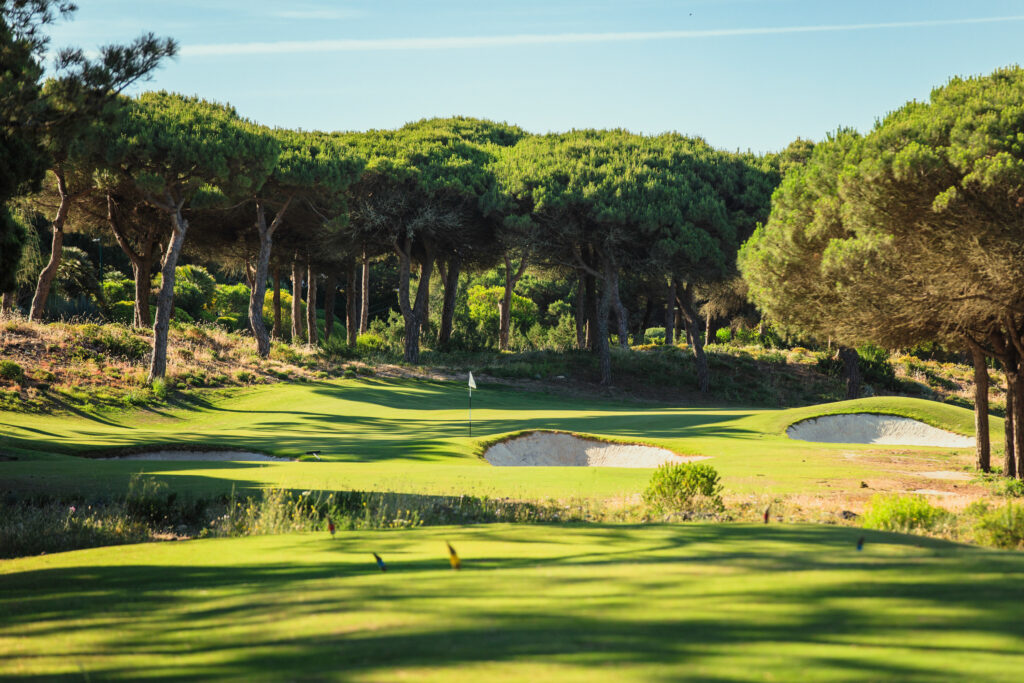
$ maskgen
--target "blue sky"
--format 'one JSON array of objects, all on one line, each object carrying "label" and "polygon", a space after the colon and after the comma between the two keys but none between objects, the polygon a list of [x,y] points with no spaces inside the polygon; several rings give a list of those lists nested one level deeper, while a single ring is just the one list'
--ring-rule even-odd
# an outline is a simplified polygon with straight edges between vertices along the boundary
[{"label": "blue sky", "polygon": [[81,0],[77,15],[52,29],[54,47],[72,45],[87,48],[129,40],[146,30],[178,39],[183,51],[140,89],[161,88],[233,104],[245,116],[267,125],[332,130],[388,128],[425,117],[459,114],[509,121],[534,132],[620,127],[647,134],[671,130],[702,137],[723,149],[779,150],[798,136],[817,140],[840,125],[867,130],[878,117],[912,99],[922,99],[951,76],[980,74],[1023,61],[1024,3],[1019,0],[867,0],[516,0],[297,0],[293,2],[189,0]]}]

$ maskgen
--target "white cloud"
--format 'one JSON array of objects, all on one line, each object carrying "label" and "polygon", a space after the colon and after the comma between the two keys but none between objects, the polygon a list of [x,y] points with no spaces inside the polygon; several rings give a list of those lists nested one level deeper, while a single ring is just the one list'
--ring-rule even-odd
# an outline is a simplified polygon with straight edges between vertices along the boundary
[{"label": "white cloud", "polygon": [[181,48],[182,56],[213,56],[368,51],[421,50],[439,50],[557,44],[627,42],[697,39],[725,37],[872,30],[885,29],[920,28],[1024,21],[1024,15],[1013,16],[854,24],[694,30],[678,30],[647,32],[578,33],[422,38],[356,39],[231,43],[186,45]]}]

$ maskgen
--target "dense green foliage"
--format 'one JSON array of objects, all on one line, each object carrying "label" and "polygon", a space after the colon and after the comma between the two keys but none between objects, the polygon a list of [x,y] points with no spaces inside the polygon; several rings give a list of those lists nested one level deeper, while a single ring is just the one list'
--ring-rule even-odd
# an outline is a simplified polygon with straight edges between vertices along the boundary
[{"label": "dense green foliage", "polygon": [[681,513],[688,516],[702,516],[722,511],[724,507],[721,497],[723,487],[720,482],[718,473],[713,466],[702,463],[683,463],[681,464],[664,464],[656,469],[643,495],[644,502],[657,512]]},{"label": "dense green foliage", "polygon": [[930,530],[947,519],[948,513],[942,508],[932,505],[923,495],[888,495],[876,494],[871,500],[863,518],[864,527],[889,531],[913,532]]}]

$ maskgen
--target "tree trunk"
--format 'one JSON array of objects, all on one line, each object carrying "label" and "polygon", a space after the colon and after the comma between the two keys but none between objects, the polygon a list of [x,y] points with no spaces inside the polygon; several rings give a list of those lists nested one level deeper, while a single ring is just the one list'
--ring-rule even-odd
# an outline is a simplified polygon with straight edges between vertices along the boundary
[{"label": "tree trunk", "polygon": [[280,267],[275,265],[273,276],[274,280],[273,301],[273,322],[272,337],[278,341],[281,337],[281,320],[282,316],[281,309],[281,296],[280,298],[281,282]]},{"label": "tree trunk", "polygon": [[44,316],[47,300],[61,260],[64,235],[63,229],[71,204],[71,198],[68,192],[63,171],[59,169],[54,169],[60,200],[59,207],[51,225],[52,233],[51,252],[49,260],[39,276],[35,292],[31,304],[29,317],[30,321],[40,321]]},{"label": "tree trunk", "polygon": [[419,362],[420,344],[420,334],[427,306],[429,302],[429,285],[434,261],[433,250],[428,247],[422,261],[415,302],[410,303],[410,279],[412,242],[408,237],[403,237],[395,243],[395,250],[399,259],[399,290],[398,294],[400,310],[403,316],[405,334],[403,355],[405,362],[415,364]]},{"label": "tree trunk", "polygon": [[[587,305],[586,314],[587,324],[586,345],[588,350],[593,351],[599,351],[599,345],[598,338],[599,334],[598,329],[601,324],[598,320],[600,316],[599,314],[600,302],[597,294],[596,279],[594,275],[589,272],[585,274],[585,282]],[[602,326],[607,330],[607,320]]]},{"label": "tree trunk", "polygon": [[438,340],[439,347],[443,348],[450,344],[461,268],[461,258],[456,255],[449,260],[446,269],[441,275],[443,279],[443,305]]},{"label": "tree trunk", "polygon": [[347,344],[350,348],[356,346],[359,325],[357,301],[357,292],[358,280],[356,268],[356,263],[354,259],[350,259],[347,266],[346,305],[346,324]]},{"label": "tree trunk", "polygon": [[617,268],[613,268],[610,281],[606,282],[606,286],[610,287],[611,303],[611,307],[614,308],[617,322],[617,335],[620,348],[624,350],[629,350],[628,325],[628,313],[625,307],[621,301],[619,290],[619,277]]},{"label": "tree trunk", "polygon": [[587,347],[586,321],[587,299],[587,295],[585,285],[585,278],[583,272],[579,271],[578,275],[577,292],[575,303],[575,319],[576,325],[577,347],[580,351]]},{"label": "tree trunk", "polygon": [[[263,318],[263,313],[271,252],[273,235],[280,225],[292,201],[291,195],[275,214],[271,224],[267,225],[265,204],[260,200],[256,200],[257,216],[257,227],[260,239],[260,247],[255,268],[251,273],[249,314],[250,327],[257,341],[259,355],[264,358],[269,357],[270,347],[270,340]],[[247,263],[246,274],[250,275],[250,270]],[[275,320],[275,324],[279,330],[279,322]]]},{"label": "tree trunk", "polygon": [[147,250],[147,257],[131,261],[132,265],[134,284],[134,298],[133,325],[141,329],[148,328],[152,323],[149,303],[150,289],[150,273],[152,269],[151,245]]},{"label": "tree trunk", "polygon": [[979,346],[971,346],[974,368],[975,400],[976,457],[977,467],[981,472],[990,472],[990,467],[989,407],[988,402],[989,380],[985,355]]},{"label": "tree trunk", "polygon": [[316,315],[317,299],[317,273],[311,260],[307,265],[307,287],[306,312],[307,342],[309,346],[316,346],[318,342],[317,317]]},{"label": "tree trunk", "polygon": [[715,338],[712,333],[712,317],[710,313],[706,317],[705,333],[704,340],[705,345],[713,343],[713,341]]},{"label": "tree trunk", "polygon": [[165,377],[167,366],[167,350],[169,323],[173,310],[173,293],[175,278],[175,270],[189,225],[187,220],[182,216],[181,205],[175,203],[172,218],[173,231],[163,256],[161,264],[161,285],[157,295],[156,316],[153,329],[154,335],[153,349],[149,371],[148,382],[152,383],[156,379]]},{"label": "tree trunk", "polygon": [[292,271],[291,276],[292,284],[291,329],[291,342],[293,345],[297,344],[302,340],[301,321],[301,307],[302,293],[301,289],[302,281],[302,265],[296,255],[292,263]]},{"label": "tree trunk", "polygon": [[[602,264],[604,280],[600,296],[598,297],[595,315],[596,319],[593,349],[599,356],[601,379],[601,386],[610,386],[612,382],[611,361],[609,342],[609,317],[612,296],[611,292],[613,279],[615,278],[615,267],[609,258],[605,257]],[[594,281],[593,275],[590,280]]]},{"label": "tree trunk", "polygon": [[107,220],[119,246],[132,265],[134,284],[134,300],[133,325],[138,328],[147,328],[152,324],[149,305],[150,285],[150,276],[158,234],[158,224],[150,224],[137,251],[133,247],[119,219],[114,198],[108,191],[106,199],[107,203]]},{"label": "tree trunk", "polygon": [[335,315],[334,311],[336,302],[337,278],[333,271],[328,276],[325,286],[324,303],[325,322],[324,327],[324,338],[326,342],[331,336]]},{"label": "tree trunk", "polygon": [[15,292],[11,291],[3,292],[2,298],[2,302],[0,302],[0,312],[7,314],[13,310],[14,304]]},{"label": "tree trunk", "polygon": [[368,324],[370,301],[369,293],[370,271],[370,266],[368,257],[364,249],[362,256],[362,270],[360,298],[361,308],[359,328],[359,334],[365,334],[368,330]]},{"label": "tree trunk", "polygon": [[704,344],[697,331],[700,319],[693,302],[692,286],[683,287],[682,298],[679,302],[679,309],[682,314],[686,329],[690,331],[691,345],[695,359],[700,393],[708,394],[710,383],[709,365],[704,349]]},{"label": "tree trunk", "polygon": [[846,380],[847,389],[846,396],[847,400],[859,398],[861,391],[861,383],[862,379],[859,367],[859,357],[856,349],[844,346],[840,346],[839,351],[839,356],[843,363],[843,375]]},{"label": "tree trunk", "polygon": [[[248,312],[249,324],[257,343],[257,351],[259,356],[263,358],[269,357],[270,349],[270,338],[263,319],[263,309],[272,243],[272,228],[267,224],[265,207],[261,201],[257,200],[256,204],[257,214],[257,227],[260,243],[255,271],[252,275]],[[278,221],[276,217],[274,222],[275,228]]]},{"label": "tree trunk", "polygon": [[665,345],[674,345],[674,334],[676,322],[676,280],[672,278],[669,284],[666,303],[664,324],[665,332]]},{"label": "tree trunk", "polygon": [[1018,370],[1015,374],[1014,419],[1013,431],[1014,435],[1014,475],[1018,478],[1024,478],[1024,374],[1020,370],[1018,365]]},{"label": "tree trunk", "polygon": [[1015,432],[1016,422],[1015,418],[1016,410],[1014,394],[1016,393],[1013,389],[1016,383],[1010,372],[1008,364],[1004,363],[1004,371],[1006,378],[1006,403],[1004,427],[1005,429],[1003,474],[1008,477],[1016,477],[1016,465]]},{"label": "tree trunk", "polygon": [[511,306],[515,286],[521,278],[527,266],[527,259],[525,254],[522,258],[519,266],[513,274],[512,262],[508,254],[503,254],[505,269],[503,298],[499,305],[499,350],[508,350],[509,344],[511,321]]}]

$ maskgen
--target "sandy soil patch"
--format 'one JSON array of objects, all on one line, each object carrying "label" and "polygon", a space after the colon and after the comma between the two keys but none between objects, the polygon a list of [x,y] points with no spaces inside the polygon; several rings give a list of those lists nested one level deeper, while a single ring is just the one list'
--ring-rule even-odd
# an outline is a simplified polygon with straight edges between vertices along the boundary
[{"label": "sandy soil patch", "polygon": [[796,423],[787,429],[787,436],[796,440],[819,442],[954,447],[973,447],[976,439],[936,428],[919,421],[903,417],[873,414],[844,414],[824,416]]},{"label": "sandy soil patch", "polygon": [[264,461],[291,462],[290,458],[281,458],[253,452],[225,451],[179,451],[164,450],[114,457],[100,458],[104,460],[136,460],[159,461]]},{"label": "sandy soil patch", "polygon": [[704,459],[708,456],[680,456],[666,449],[641,445],[602,442],[560,433],[534,432],[491,446],[483,455],[490,464],[497,466],[573,466],[596,467],[653,468],[666,463],[681,463]]},{"label": "sandy soil patch", "polygon": [[956,481],[970,481],[975,477],[967,472],[945,471],[927,471],[925,472],[915,472],[911,474],[923,477],[933,479]]}]

